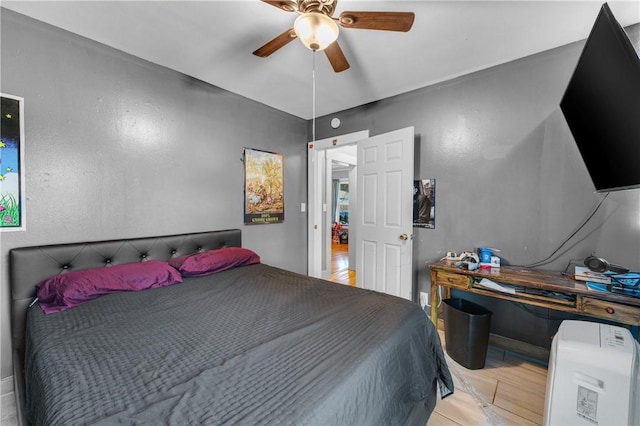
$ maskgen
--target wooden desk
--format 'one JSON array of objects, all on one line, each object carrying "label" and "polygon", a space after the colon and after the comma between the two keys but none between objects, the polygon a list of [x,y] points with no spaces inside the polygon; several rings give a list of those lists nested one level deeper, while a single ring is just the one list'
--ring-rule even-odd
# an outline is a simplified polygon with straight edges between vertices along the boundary
[{"label": "wooden desk", "polygon": [[[495,269],[482,269],[470,271],[455,267],[455,261],[443,261],[429,265],[431,272],[431,319],[437,326],[438,312],[438,287],[442,286],[445,290],[445,297],[450,297],[450,290],[455,289],[495,298],[509,300],[541,307],[604,319],[624,324],[636,326],[640,325],[640,298],[619,294],[589,290],[584,282],[574,280],[557,272],[506,266]],[[514,295],[484,288],[478,284],[483,277],[494,282],[514,287],[517,291]]]}]

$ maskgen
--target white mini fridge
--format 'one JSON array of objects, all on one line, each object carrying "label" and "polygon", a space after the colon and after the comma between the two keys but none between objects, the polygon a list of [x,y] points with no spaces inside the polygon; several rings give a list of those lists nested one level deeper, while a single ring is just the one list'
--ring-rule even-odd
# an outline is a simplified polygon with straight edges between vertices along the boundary
[{"label": "white mini fridge", "polygon": [[584,321],[564,320],[553,339],[549,363],[545,400],[544,425],[640,425],[640,387],[639,368],[640,346],[626,328]]}]

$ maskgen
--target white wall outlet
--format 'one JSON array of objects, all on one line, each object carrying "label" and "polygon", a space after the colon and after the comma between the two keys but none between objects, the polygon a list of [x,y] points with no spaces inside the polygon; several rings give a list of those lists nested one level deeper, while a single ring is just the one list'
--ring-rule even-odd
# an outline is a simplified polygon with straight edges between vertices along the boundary
[{"label": "white wall outlet", "polygon": [[426,292],[420,292],[419,294],[419,298],[420,306],[423,308],[429,305],[429,294]]}]

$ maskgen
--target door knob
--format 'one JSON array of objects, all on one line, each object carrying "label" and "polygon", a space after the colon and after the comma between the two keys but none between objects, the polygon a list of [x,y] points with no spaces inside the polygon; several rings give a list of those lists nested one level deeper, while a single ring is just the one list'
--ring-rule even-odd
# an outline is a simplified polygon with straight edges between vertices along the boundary
[{"label": "door knob", "polygon": [[408,234],[404,233],[400,235],[400,239],[404,241],[408,240],[409,237]]}]

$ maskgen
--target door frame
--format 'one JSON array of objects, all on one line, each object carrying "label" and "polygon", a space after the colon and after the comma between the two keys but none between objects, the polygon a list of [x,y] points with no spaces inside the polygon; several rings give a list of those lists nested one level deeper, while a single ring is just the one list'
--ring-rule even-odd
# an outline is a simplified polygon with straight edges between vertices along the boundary
[{"label": "door frame", "polygon": [[[308,192],[307,196],[308,212],[308,276],[322,278],[323,272],[331,268],[331,259],[327,255],[326,244],[330,243],[330,224],[326,221],[331,209],[327,204],[326,193],[323,189],[326,184],[327,179],[331,180],[331,175],[327,176],[327,170],[330,170],[331,161],[327,161],[327,150],[341,146],[354,144],[369,137],[369,130],[361,131],[319,140],[308,142],[307,146],[308,156]],[[350,226],[357,221],[351,219],[359,214],[357,205],[353,216],[350,214]],[[323,251],[323,241],[325,246]]]}]

